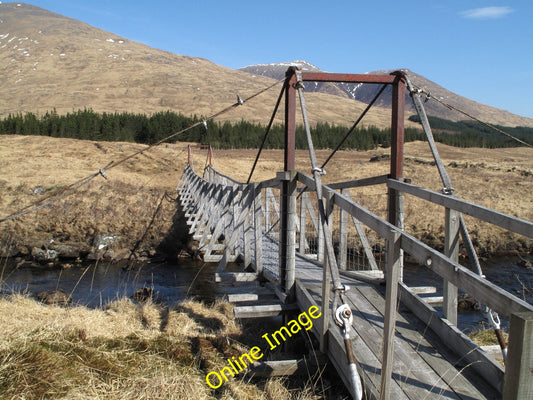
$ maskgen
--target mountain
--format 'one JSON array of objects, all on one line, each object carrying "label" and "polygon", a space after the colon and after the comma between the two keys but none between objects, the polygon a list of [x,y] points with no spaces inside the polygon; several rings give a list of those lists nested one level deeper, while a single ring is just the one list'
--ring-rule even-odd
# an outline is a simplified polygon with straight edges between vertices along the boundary
[{"label": "mountain", "polygon": [[[86,108],[99,112],[126,112],[150,114],[159,111],[172,110],[187,115],[209,116],[237,102],[237,95],[244,99],[275,83],[275,79],[259,76],[253,77],[248,73],[223,67],[204,59],[175,54],[150,47],[93,27],[82,22],[25,3],[1,3],[0,8],[0,82],[2,89],[0,100],[0,117],[13,113],[33,112],[42,114],[55,108],[59,114]],[[306,98],[311,122],[326,121],[347,125],[366,107],[363,103],[322,93],[311,93]],[[280,85],[222,116],[217,120],[242,120],[267,123],[281,89]],[[384,127],[390,124],[390,112],[377,109],[365,120],[369,124]],[[284,115],[280,109],[278,122]]]},{"label": "mountain", "polygon": [[[413,85],[428,91],[430,95],[486,122],[507,126],[533,126],[533,119],[519,116],[503,110],[479,103],[454,93],[446,89],[422,76],[407,69],[402,69],[406,74]],[[357,100],[369,104],[380,89],[380,85],[366,84],[354,84],[346,83],[321,85],[306,83],[305,91],[328,93]],[[287,66],[294,65],[300,67],[304,71],[321,72],[319,68],[305,61],[295,61],[286,63],[261,64],[249,66],[239,69],[255,76],[266,76],[276,79],[282,79]],[[427,101],[425,105],[426,113],[430,115],[454,121],[467,119],[467,117],[455,111],[450,109],[435,101]],[[375,105],[384,108],[391,108],[391,93],[392,89],[389,85],[378,99]],[[407,92],[406,95],[406,111],[410,114],[417,113]],[[381,70],[368,72],[368,74],[389,74],[395,70]]]},{"label": "mountain", "polygon": [[[176,54],[159,50],[38,7],[22,3],[0,3],[0,84],[2,88],[0,99],[0,118],[12,113],[32,112],[41,114],[54,109],[60,114],[87,108],[100,112],[125,112],[149,114],[160,111],[172,110],[187,115],[210,116],[236,102],[238,95],[244,99],[257,93],[282,78],[289,64],[275,64],[252,71],[251,66],[237,71],[218,65],[205,59]],[[350,125],[366,106],[364,102],[372,95],[364,87],[352,88],[330,84],[308,85],[306,99],[310,123],[325,121],[337,124]],[[281,89],[280,85],[216,119],[237,121],[243,119],[267,124]],[[492,113],[486,121],[512,125],[533,126],[533,120],[516,116],[497,109],[489,108]],[[383,128],[390,125],[390,110],[374,106],[362,123]],[[412,122],[406,121],[406,126],[419,126]],[[305,68],[319,69],[306,63]],[[278,122],[284,115],[280,109]],[[408,109],[406,117],[413,113]],[[478,105],[479,110],[487,106]]]}]

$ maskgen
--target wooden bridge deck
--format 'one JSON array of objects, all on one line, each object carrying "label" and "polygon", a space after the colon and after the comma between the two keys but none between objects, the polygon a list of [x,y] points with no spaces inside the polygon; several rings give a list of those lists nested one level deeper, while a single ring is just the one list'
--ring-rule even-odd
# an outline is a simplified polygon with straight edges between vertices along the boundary
[{"label": "wooden bridge deck", "polygon": [[[495,399],[501,396],[482,378],[469,369],[468,362],[455,354],[423,323],[405,307],[400,306],[397,317],[394,352],[393,383],[390,399]],[[342,282],[350,287],[345,294],[345,298],[353,313],[354,320],[352,326],[352,347],[357,361],[367,398],[378,400],[381,374],[382,339],[383,335],[385,302],[383,280],[369,275],[365,280],[364,273],[342,273]],[[322,301],[321,287],[323,268],[305,257],[297,256],[296,263],[296,292],[297,302],[300,310],[308,310],[313,304],[321,308]],[[348,387],[350,380],[345,348],[340,329],[332,324],[328,337],[328,357]],[[264,257],[276,258],[275,247],[270,244],[263,247]],[[313,326],[314,333],[319,337],[322,326],[318,323]]]},{"label": "wooden bridge deck", "polygon": [[[456,356],[433,335],[431,331],[406,309],[400,309],[397,318],[394,353],[392,398],[405,399],[443,398],[448,399],[483,399],[498,398],[493,389],[481,378],[471,374],[465,362]],[[381,362],[385,301],[382,286],[355,279],[344,277],[343,282],[351,287],[344,297],[351,308],[354,318],[352,328],[353,336],[352,345],[367,396],[371,398],[379,398],[379,391],[381,376]],[[312,304],[321,305],[321,272],[311,268],[307,268],[298,281],[298,303],[302,309],[308,309]],[[329,344],[328,355],[345,382],[349,383],[348,367],[342,338],[339,330],[334,327],[328,338]]]},{"label": "wooden bridge deck", "polygon": [[[353,314],[351,342],[366,399],[388,398],[393,399],[495,399],[522,398],[505,392],[517,387],[524,393],[533,388],[527,365],[531,336],[526,332],[533,327],[533,306],[506,292],[382,220],[368,213],[350,200],[324,186],[334,204],[362,221],[391,242],[395,237],[400,238],[394,254],[387,252],[387,271],[397,268],[390,261],[397,260],[400,247],[433,271],[497,310],[503,316],[511,319],[510,344],[514,334],[516,348],[510,347],[506,371],[518,370],[517,374],[505,373],[503,367],[469,339],[452,323],[419,297],[399,279],[387,274],[387,281],[399,290],[391,296],[381,271],[339,271],[341,284],[351,288],[343,295]],[[316,320],[312,329],[349,391],[351,382],[344,340],[339,329],[331,319],[333,298],[323,301],[324,262],[316,262],[317,256],[299,254],[295,248],[307,245],[301,230],[299,244],[296,243],[296,224],[293,219],[292,230],[288,230],[292,248],[291,270],[283,270],[279,239],[283,231],[275,217],[269,219],[269,203],[274,198],[268,190],[280,184],[285,175],[259,184],[244,185],[234,182],[227,183],[227,177],[216,177],[224,182],[204,180],[188,168],[179,186],[181,202],[191,226],[191,232],[206,252],[206,261],[219,262],[215,280],[220,281],[234,281],[233,296],[248,301],[260,298],[257,293],[246,293],[246,282],[262,280],[277,294],[277,303],[235,306],[235,316],[242,318],[269,316],[307,310],[316,304],[323,316]],[[531,223],[497,213],[499,224],[531,236]],[[464,207],[456,201],[431,192],[431,198],[450,207]],[[245,268],[238,272],[228,272],[227,265],[239,256],[243,261]],[[245,282],[242,297],[234,294],[239,282]],[[297,175],[308,188],[313,188],[312,182],[304,176]],[[299,214],[305,218],[303,195]],[[479,214],[488,220],[488,213],[484,208]],[[401,189],[414,191],[408,184]],[[297,214],[296,206],[288,213]],[[278,207],[274,204],[275,212],[280,216]],[[385,353],[392,364],[387,364]],[[287,283],[291,279],[290,291]],[[517,330],[513,335],[513,325]]]}]

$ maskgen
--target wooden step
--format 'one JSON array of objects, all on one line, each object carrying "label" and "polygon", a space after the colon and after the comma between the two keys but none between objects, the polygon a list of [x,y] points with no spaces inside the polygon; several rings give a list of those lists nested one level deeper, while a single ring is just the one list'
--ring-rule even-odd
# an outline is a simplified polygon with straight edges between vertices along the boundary
[{"label": "wooden step", "polygon": [[221,273],[215,273],[215,282],[246,282],[253,281],[257,280],[259,275],[257,273],[237,272],[223,272]]},{"label": "wooden step", "polygon": [[273,304],[269,305],[262,305],[244,306],[240,306],[234,307],[234,314],[235,318],[256,318],[277,316],[287,312],[295,311],[299,310],[298,305],[296,304]]},{"label": "wooden step", "polygon": [[250,366],[247,371],[247,376],[260,377],[290,376],[297,375],[309,376],[310,371],[316,371],[317,367],[322,366],[327,363],[327,358],[324,354],[318,356],[295,360],[280,360],[272,361],[256,362]]}]

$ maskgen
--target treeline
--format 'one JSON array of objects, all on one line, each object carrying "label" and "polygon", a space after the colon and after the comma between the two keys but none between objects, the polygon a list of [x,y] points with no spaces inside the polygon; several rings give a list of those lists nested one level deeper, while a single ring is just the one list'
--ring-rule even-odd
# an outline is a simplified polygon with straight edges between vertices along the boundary
[{"label": "treeline", "polygon": [[[156,113],[150,116],[130,113],[97,113],[90,109],[85,109],[59,116],[55,110],[47,113],[39,117],[33,113],[19,114],[12,114],[0,121],[0,134],[39,135],[100,141],[126,141],[150,144],[157,142],[173,133],[181,131],[203,120],[197,116],[189,117],[170,111]],[[177,136],[172,140],[191,141],[211,145],[217,148],[258,148],[261,144],[267,127],[242,120],[237,122],[207,122],[207,129],[202,124]],[[376,127],[365,127],[353,132],[343,146],[343,149],[369,150],[380,145],[386,147],[390,146],[390,129],[380,129]],[[335,148],[347,131],[346,127],[323,123],[312,128],[313,141],[316,148]],[[265,143],[266,148],[284,148],[284,129],[282,124],[274,124]],[[296,137],[296,147],[303,149],[308,147],[303,127],[298,127]],[[413,129],[406,129],[406,140],[424,140],[420,131]]]},{"label": "treeline", "polygon": [[[467,120],[459,121],[452,121],[436,117],[428,116],[428,120],[435,136],[435,140],[446,144],[458,147],[485,147],[490,148],[513,147],[521,146],[521,144],[515,140],[498,132],[483,124],[476,121]],[[509,127],[494,125],[497,128],[525,142],[533,145],[533,128],[525,127]],[[409,120],[419,123],[420,119],[417,114],[409,117]]]},{"label": "treeline", "polygon": [[[40,116],[32,113],[20,114],[11,114],[0,121],[0,134],[39,135],[100,141],[124,141],[153,144],[174,133],[179,132],[201,121],[203,118],[197,116],[189,117],[170,111],[156,113],[150,116],[125,112],[121,113],[97,113],[90,109],[85,109],[59,116],[55,110]],[[263,125],[242,120],[237,122],[207,122],[207,129],[201,124],[173,138],[173,140],[190,141],[211,145],[218,148],[258,148],[262,142],[266,129]],[[516,146],[520,144],[480,124],[463,121],[455,122],[433,117],[429,117],[437,141],[460,147],[501,147]],[[368,150],[381,146],[390,147],[390,128],[381,129],[371,126],[356,129],[348,138],[341,148],[348,149]],[[312,128],[313,142],[316,148],[335,148],[347,132],[347,127],[321,122]],[[265,144],[266,148],[284,148],[284,129],[282,124],[275,124],[272,128]],[[533,128],[516,128],[500,127],[505,131],[531,143],[533,136]],[[425,140],[424,133],[419,129],[405,128],[405,141]],[[301,126],[297,128],[296,143],[297,148],[303,149],[307,147],[305,132]],[[416,116],[409,119],[418,122]]]}]

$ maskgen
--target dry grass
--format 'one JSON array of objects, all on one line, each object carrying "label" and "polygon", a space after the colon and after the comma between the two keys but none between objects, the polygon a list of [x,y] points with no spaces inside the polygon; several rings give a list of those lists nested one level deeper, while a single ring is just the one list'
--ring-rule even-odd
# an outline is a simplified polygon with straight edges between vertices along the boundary
[{"label": "dry grass", "polygon": [[[438,144],[439,152],[450,176],[457,196],[462,199],[529,221],[533,221],[533,151],[528,148],[494,149],[469,148],[465,149]],[[369,151],[340,151],[330,162],[326,168],[327,174],[323,178],[325,183],[337,182],[381,175],[389,173],[389,161],[369,162],[371,157],[391,154],[389,149],[377,149]],[[405,225],[407,231],[437,247],[442,249],[444,234],[444,209],[407,195]],[[476,246],[484,256],[515,251],[528,252],[533,251],[533,241],[519,235],[515,235],[481,221],[466,217],[466,221]],[[430,164],[432,157],[426,142],[405,143],[405,154],[404,177],[411,179],[413,184],[438,192],[443,186],[436,167]],[[216,168],[223,173],[245,182],[257,150],[229,151],[218,150],[216,154]],[[351,196],[361,204],[382,217],[386,215],[387,188],[383,185],[351,190]],[[283,167],[283,152],[275,150],[264,151],[253,178],[254,182],[270,178]],[[296,169],[312,176],[308,151],[296,151]],[[318,150],[317,156],[320,165],[329,155],[331,150]]]},{"label": "dry grass", "polygon": [[[131,248],[144,232],[154,214],[159,199],[165,191],[173,192],[186,163],[186,143],[174,143],[156,147],[107,172],[107,181],[99,176],[76,194],[39,211],[1,225],[0,242],[6,255],[8,246],[15,253],[27,245],[40,247],[45,240],[52,238],[58,243],[77,243],[90,248],[95,235],[116,233],[120,236],[115,248]],[[1,136],[0,141],[0,206],[2,217],[38,200],[41,196],[33,194],[34,187],[41,186],[49,189],[43,196],[60,190],[63,186],[98,170],[112,160],[118,160],[146,146],[129,143],[99,142],[27,136]],[[527,220],[533,220],[533,158],[530,148],[501,149],[461,149],[439,144],[439,150],[453,182],[456,194],[461,198]],[[329,163],[324,181],[328,183],[387,174],[389,170],[389,161],[369,162],[371,157],[390,153],[388,149],[378,149],[370,151],[340,151]],[[436,246],[442,246],[444,213],[442,208],[408,197],[406,201],[406,230]],[[485,254],[513,251],[530,252],[533,244],[525,238],[507,233],[486,223],[467,218],[467,223],[477,247]],[[422,142],[405,144],[405,162],[404,175],[415,184],[438,192],[442,187],[436,168],[429,164],[431,157],[427,144]],[[219,171],[242,181],[246,181],[257,150],[215,150],[215,166]],[[169,232],[176,209],[173,203],[165,201],[153,227],[145,239],[141,248],[148,249],[156,247]],[[384,216],[386,208],[386,188],[382,185],[352,191],[352,197],[378,215]],[[265,150],[251,180],[258,181],[271,178],[283,168],[283,152],[279,150]],[[308,151],[296,151],[296,168],[310,174]],[[196,150],[193,159],[195,169],[201,172],[205,164],[206,154]],[[329,155],[330,150],[318,150],[317,156],[320,163]],[[176,242],[187,241],[181,236]]]},{"label": "dry grass", "polygon": [[43,305],[20,295],[0,299],[0,323],[4,328],[0,333],[0,398],[5,399],[40,399],[44,398],[71,399],[193,399],[197,400],[208,399],[291,399],[308,400],[320,398],[305,386],[296,391],[289,387],[289,382],[280,379],[252,382],[237,377],[217,390],[210,389],[204,379],[207,372],[225,365],[227,358],[249,350],[239,341],[245,337],[243,330],[233,319],[231,306],[226,303],[217,303],[210,307],[196,301],[185,301],[170,310],[151,304],[140,305],[124,299],[109,304],[105,309],[93,310],[83,307],[65,308]]}]

